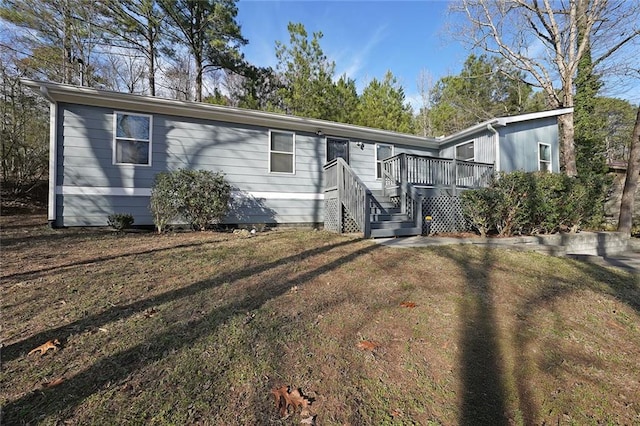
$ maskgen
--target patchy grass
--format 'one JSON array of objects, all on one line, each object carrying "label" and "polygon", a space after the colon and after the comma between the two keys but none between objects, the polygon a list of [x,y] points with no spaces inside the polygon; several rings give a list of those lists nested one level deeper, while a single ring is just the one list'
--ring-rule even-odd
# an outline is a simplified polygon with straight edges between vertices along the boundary
[{"label": "patchy grass", "polygon": [[[2,216],[2,369],[0,388],[4,424],[298,424],[299,413],[281,420],[269,390],[285,385],[299,388],[312,399],[317,424],[638,424],[640,420],[640,279],[625,272],[537,254],[464,247],[401,250],[378,246],[370,241],[321,232],[282,230],[252,236],[214,233],[181,233],[158,236],[150,233],[117,233],[103,229],[47,230],[42,216]],[[43,356],[26,354],[35,347],[57,337],[62,347]],[[362,340],[380,344],[371,351],[357,348]],[[54,387],[44,385],[62,377]]]}]

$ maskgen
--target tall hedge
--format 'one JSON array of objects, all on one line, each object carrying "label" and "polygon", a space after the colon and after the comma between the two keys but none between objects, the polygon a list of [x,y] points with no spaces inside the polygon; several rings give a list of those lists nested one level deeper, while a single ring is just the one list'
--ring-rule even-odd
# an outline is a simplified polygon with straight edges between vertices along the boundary
[{"label": "tall hedge", "polygon": [[554,233],[563,230],[576,230],[583,226],[596,227],[602,223],[603,215],[603,204],[608,186],[605,178],[597,176],[574,178],[562,174],[513,172],[506,174],[501,172],[488,188],[466,191],[461,194],[463,213],[470,225],[483,236],[489,233],[496,233],[501,236],[507,236],[529,234]]},{"label": "tall hedge", "polygon": [[231,189],[223,174],[204,170],[179,169],[175,171],[158,173],[155,178],[154,184],[151,192],[150,207],[158,232],[163,232],[169,224],[177,220],[183,220],[191,225],[194,230],[205,230],[209,225],[219,222],[228,212]]}]

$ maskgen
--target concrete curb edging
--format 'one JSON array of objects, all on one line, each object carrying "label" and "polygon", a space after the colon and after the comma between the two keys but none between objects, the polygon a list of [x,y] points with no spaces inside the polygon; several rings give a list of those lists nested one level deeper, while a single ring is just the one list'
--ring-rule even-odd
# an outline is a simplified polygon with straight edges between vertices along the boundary
[{"label": "concrete curb edging", "polygon": [[575,255],[610,256],[628,251],[630,238],[624,234],[616,232],[581,232],[574,234],[560,234],[499,238],[462,238],[440,237],[427,237],[419,236],[413,237],[380,239],[376,240],[379,244],[394,247],[409,247],[451,245],[475,245],[509,249],[533,251],[559,256],[564,255]]}]

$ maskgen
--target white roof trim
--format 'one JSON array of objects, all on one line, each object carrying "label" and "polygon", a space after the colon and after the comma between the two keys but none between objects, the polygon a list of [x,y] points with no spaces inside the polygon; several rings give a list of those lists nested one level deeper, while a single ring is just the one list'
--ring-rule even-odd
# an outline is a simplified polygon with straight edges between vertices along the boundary
[{"label": "white roof trim", "polygon": [[562,115],[574,112],[574,108],[564,108],[547,111],[523,114],[519,115],[496,118],[482,122],[454,134],[437,140],[441,145],[449,143],[468,136],[477,132],[488,128],[488,126],[496,126],[503,127],[509,124],[514,123]]},{"label": "white roof trim", "polygon": [[321,131],[324,135],[366,140],[374,142],[383,142],[416,146],[427,148],[438,149],[440,144],[436,139],[353,125],[268,112],[223,106],[197,102],[180,101],[164,98],[99,90],[93,88],[21,79],[24,85],[41,94],[51,101],[129,110],[141,112],[161,114],[213,120],[287,130],[302,131],[314,133]]}]

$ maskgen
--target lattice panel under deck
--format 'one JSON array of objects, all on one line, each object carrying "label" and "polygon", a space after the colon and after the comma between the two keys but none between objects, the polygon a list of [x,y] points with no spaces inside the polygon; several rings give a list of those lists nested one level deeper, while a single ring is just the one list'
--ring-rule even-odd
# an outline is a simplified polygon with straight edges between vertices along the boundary
[{"label": "lattice panel under deck", "polygon": [[343,207],[343,228],[342,232],[347,233],[353,233],[362,232],[355,219],[350,215],[348,211]]},{"label": "lattice panel under deck", "polygon": [[340,215],[339,203],[337,199],[326,199],[324,205],[324,228],[329,231],[338,233],[342,230],[339,229],[339,213]]},{"label": "lattice panel under deck", "polygon": [[[469,227],[462,213],[460,198],[456,196],[442,195],[425,198],[423,201],[422,211],[423,223],[423,234],[430,233],[465,232]],[[426,220],[424,218],[431,215],[432,220],[429,228]]]}]

